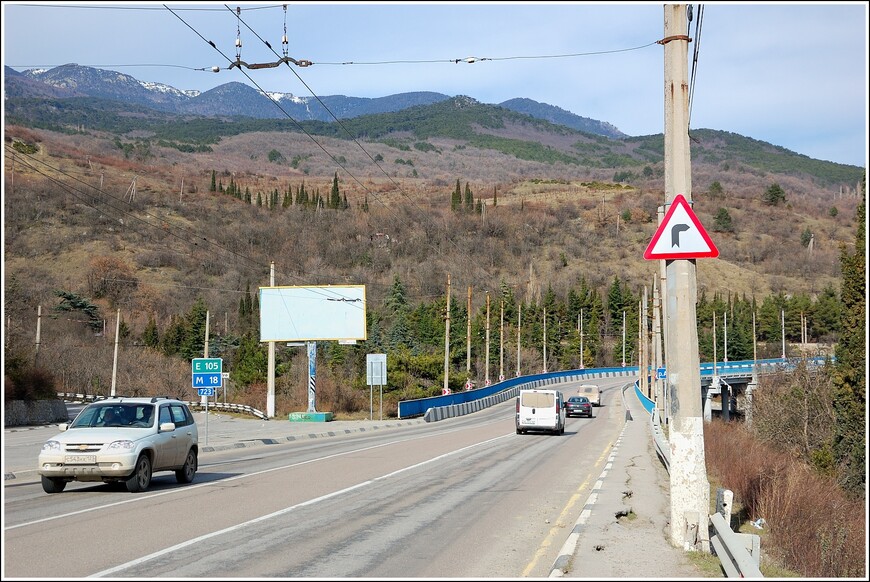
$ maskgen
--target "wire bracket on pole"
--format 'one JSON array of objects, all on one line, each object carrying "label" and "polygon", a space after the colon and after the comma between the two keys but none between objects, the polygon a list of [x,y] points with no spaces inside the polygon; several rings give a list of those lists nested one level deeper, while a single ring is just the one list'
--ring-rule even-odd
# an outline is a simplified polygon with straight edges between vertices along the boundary
[{"label": "wire bracket on pole", "polygon": [[675,35],[667,37],[655,42],[658,44],[664,45],[672,41],[677,40],[684,40],[688,42],[692,42],[692,40],[689,36],[685,35]]}]

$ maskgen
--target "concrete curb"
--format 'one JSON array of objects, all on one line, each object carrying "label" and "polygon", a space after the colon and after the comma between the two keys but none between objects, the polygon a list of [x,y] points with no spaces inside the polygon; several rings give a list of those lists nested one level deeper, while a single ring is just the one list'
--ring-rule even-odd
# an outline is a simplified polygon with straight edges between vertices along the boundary
[{"label": "concrete curb", "polygon": [[565,571],[574,557],[581,534],[603,487],[604,481],[611,469],[617,456],[626,427],[624,424],[623,428],[613,447],[602,472],[593,486],[581,512],[568,538],[563,545],[558,556],[554,562],[548,577],[565,577]]}]

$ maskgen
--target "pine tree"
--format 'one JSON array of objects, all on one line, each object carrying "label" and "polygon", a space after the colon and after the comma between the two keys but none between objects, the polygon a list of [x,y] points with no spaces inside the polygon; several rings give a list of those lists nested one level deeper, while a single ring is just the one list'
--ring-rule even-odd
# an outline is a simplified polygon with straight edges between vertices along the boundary
[{"label": "pine tree", "polygon": [[147,347],[153,348],[157,348],[159,344],[159,338],[157,326],[153,314],[149,318],[149,320],[143,333],[142,340]]},{"label": "pine tree", "polygon": [[734,230],[730,214],[726,208],[719,208],[719,209],[714,219],[714,230],[718,232],[733,232]]},{"label": "pine tree", "polygon": [[161,348],[164,354],[168,356],[172,356],[180,353],[185,331],[184,323],[182,318],[172,315],[169,325],[163,336],[161,343]]},{"label": "pine tree", "polygon": [[786,201],[785,193],[781,186],[777,183],[774,183],[766,190],[762,200],[768,205],[775,206],[782,202]]},{"label": "pine tree", "polygon": [[866,482],[866,419],[865,415],[866,399],[866,258],[865,254],[866,246],[865,234],[866,176],[865,172],[862,191],[862,200],[857,211],[858,224],[854,252],[849,252],[845,247],[841,247],[842,293],[842,334],[835,349],[836,361],[834,378],[835,392],[833,405],[836,419],[833,447],[835,458],[840,468],[840,482],[846,491],[857,497],[864,495]]},{"label": "pine tree", "polygon": [[211,176],[211,181],[209,190],[212,192],[216,192],[217,189],[216,184],[216,173],[213,169]]},{"label": "pine tree", "polygon": [[466,212],[471,213],[474,208],[473,194],[471,190],[468,182],[467,181],[465,186],[464,203],[464,207]]},{"label": "pine tree", "polygon": [[203,299],[199,296],[185,318],[184,325],[184,333],[181,345],[180,355],[189,360],[202,355],[204,350],[207,308]]},{"label": "pine tree", "polygon": [[235,352],[235,356],[232,360],[231,377],[234,381],[244,385],[249,385],[255,383],[263,383],[267,381],[268,363],[268,354],[266,348],[259,341],[255,333],[247,332],[242,337],[238,348]]},{"label": "pine tree", "polygon": [[497,205],[497,187],[494,186],[493,191],[493,207],[496,207]]}]

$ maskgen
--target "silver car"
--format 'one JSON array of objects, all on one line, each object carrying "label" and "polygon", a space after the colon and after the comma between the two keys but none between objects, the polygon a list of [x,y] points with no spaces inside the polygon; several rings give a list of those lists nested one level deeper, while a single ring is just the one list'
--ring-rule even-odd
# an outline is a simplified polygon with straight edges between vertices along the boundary
[{"label": "silver car", "polygon": [[153,473],[174,470],[178,483],[188,483],[193,480],[198,467],[198,430],[190,410],[183,401],[162,397],[136,398],[120,397],[97,401],[85,407],[70,424],[61,424],[59,433],[44,444],[38,458],[38,469],[45,493],[61,493],[69,481],[96,482],[124,482],[129,492],[143,491],[149,487]]}]

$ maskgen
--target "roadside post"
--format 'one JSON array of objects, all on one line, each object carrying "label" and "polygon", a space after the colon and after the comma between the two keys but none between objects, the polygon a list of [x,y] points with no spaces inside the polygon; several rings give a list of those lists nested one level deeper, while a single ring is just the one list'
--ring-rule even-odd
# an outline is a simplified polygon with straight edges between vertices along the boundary
[{"label": "roadside post", "polygon": [[386,359],[386,354],[367,354],[367,382],[370,388],[370,420],[373,420],[373,387],[376,383],[380,389],[380,418],[382,421],[383,415],[383,401],[382,392],[387,380]]},{"label": "roadside post", "polygon": [[215,396],[217,388],[221,387],[223,383],[222,362],[222,358],[193,358],[191,362],[192,370],[192,386],[198,390],[198,395],[203,398],[205,405],[205,445],[208,446],[208,397]]}]

